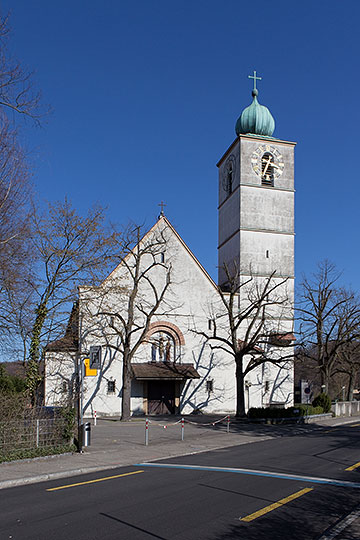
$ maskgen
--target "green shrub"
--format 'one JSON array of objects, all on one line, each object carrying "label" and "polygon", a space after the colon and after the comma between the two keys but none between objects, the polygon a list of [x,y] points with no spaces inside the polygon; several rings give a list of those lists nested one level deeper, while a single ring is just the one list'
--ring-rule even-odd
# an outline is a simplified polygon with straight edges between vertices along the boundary
[{"label": "green shrub", "polygon": [[29,401],[26,395],[22,393],[16,393],[5,391],[0,388],[0,400],[1,404],[0,411],[0,422],[7,422],[16,419],[24,418],[24,417],[29,411],[29,406],[28,408]]},{"label": "green shrub", "polygon": [[1,393],[15,394],[23,392],[25,389],[25,382],[22,378],[15,375],[11,375],[7,373],[3,364],[0,364],[0,389]]},{"label": "green shrub", "polygon": [[272,418],[276,419],[281,418],[293,418],[305,416],[310,415],[321,414],[324,412],[322,407],[320,406],[315,407],[311,405],[299,404],[293,407],[285,408],[266,407],[264,408],[250,408],[248,412],[248,417],[254,419],[268,419]]},{"label": "green shrub", "polygon": [[326,413],[330,412],[331,408],[331,400],[328,394],[324,393],[320,393],[313,401],[312,404],[314,407],[318,407],[318,406],[322,407],[324,412]]},{"label": "green shrub", "polygon": [[47,447],[28,449],[17,449],[7,452],[0,452],[0,463],[12,461],[16,460],[31,459],[39,457],[45,457],[45,456],[62,454],[71,452],[72,453],[77,451],[75,445],[63,444],[65,445],[61,445],[52,447]]},{"label": "green shrub", "polygon": [[61,415],[64,419],[63,437],[65,441],[70,442],[72,442],[74,437],[75,425],[75,409],[70,407],[66,407],[62,409],[61,410]]},{"label": "green shrub", "polygon": [[[294,412],[293,416],[303,416],[321,414],[325,412],[321,406],[317,406],[315,407],[311,405],[303,404],[296,404],[295,406],[291,408]],[[296,415],[296,411],[300,411],[297,413]]]}]

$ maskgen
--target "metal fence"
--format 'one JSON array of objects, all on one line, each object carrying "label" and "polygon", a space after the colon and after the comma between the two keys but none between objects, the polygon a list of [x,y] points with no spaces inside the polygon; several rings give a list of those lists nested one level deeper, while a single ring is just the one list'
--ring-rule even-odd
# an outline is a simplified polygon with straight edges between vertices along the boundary
[{"label": "metal fence", "polygon": [[64,435],[65,423],[64,418],[56,418],[38,419],[21,419],[0,422],[0,453],[5,454],[16,451],[23,450],[32,450],[37,448],[54,447],[62,445],[67,442]]}]

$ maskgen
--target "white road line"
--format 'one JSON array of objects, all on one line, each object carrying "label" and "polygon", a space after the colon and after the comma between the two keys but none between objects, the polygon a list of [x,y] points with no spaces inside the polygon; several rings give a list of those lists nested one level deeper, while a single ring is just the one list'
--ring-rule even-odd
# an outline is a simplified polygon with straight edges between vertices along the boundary
[{"label": "white road line", "polygon": [[164,468],[168,468],[190,470],[198,470],[218,472],[224,472],[259,476],[276,478],[288,480],[293,480],[312,483],[332,485],[350,488],[360,489],[360,483],[327,478],[309,476],[283,473],[268,471],[237,468],[216,467],[192,465],[173,464],[146,462],[148,463],[140,463],[134,464],[134,466]]},{"label": "white road line", "polygon": [[319,540],[332,540],[334,539],[347,527],[356,519],[360,517],[360,507],[359,509],[351,513],[347,516],[330,531],[326,534],[322,536]]}]

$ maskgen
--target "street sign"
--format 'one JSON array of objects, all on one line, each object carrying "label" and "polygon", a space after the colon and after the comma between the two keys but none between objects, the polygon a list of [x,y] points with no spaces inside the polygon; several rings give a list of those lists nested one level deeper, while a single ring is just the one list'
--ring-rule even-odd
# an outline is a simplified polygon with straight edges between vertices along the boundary
[{"label": "street sign", "polygon": [[312,399],[312,393],[313,395],[311,381],[302,379],[300,382],[301,396],[301,403],[308,404],[309,404]]},{"label": "street sign", "polygon": [[96,376],[97,374],[97,369],[92,369],[90,366],[90,360],[89,358],[85,358],[84,361],[84,376]]}]

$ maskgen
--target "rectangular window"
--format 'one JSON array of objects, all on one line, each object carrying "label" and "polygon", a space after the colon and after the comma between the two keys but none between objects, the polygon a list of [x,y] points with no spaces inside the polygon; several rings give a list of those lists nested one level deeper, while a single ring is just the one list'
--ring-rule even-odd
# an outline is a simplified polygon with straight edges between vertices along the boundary
[{"label": "rectangular window", "polygon": [[210,379],[206,381],[206,389],[209,394],[213,392],[213,380]]},{"label": "rectangular window", "polygon": [[107,380],[107,393],[110,394],[115,394],[115,381],[113,381],[109,380],[108,382]]},{"label": "rectangular window", "polygon": [[101,365],[101,346],[90,346],[90,368],[93,369],[100,369]]},{"label": "rectangular window", "polygon": [[165,253],[163,252],[159,255],[161,255],[161,263],[165,263]]},{"label": "rectangular window", "polygon": [[68,386],[66,381],[62,381],[61,389],[62,393],[67,394],[68,390]]}]

